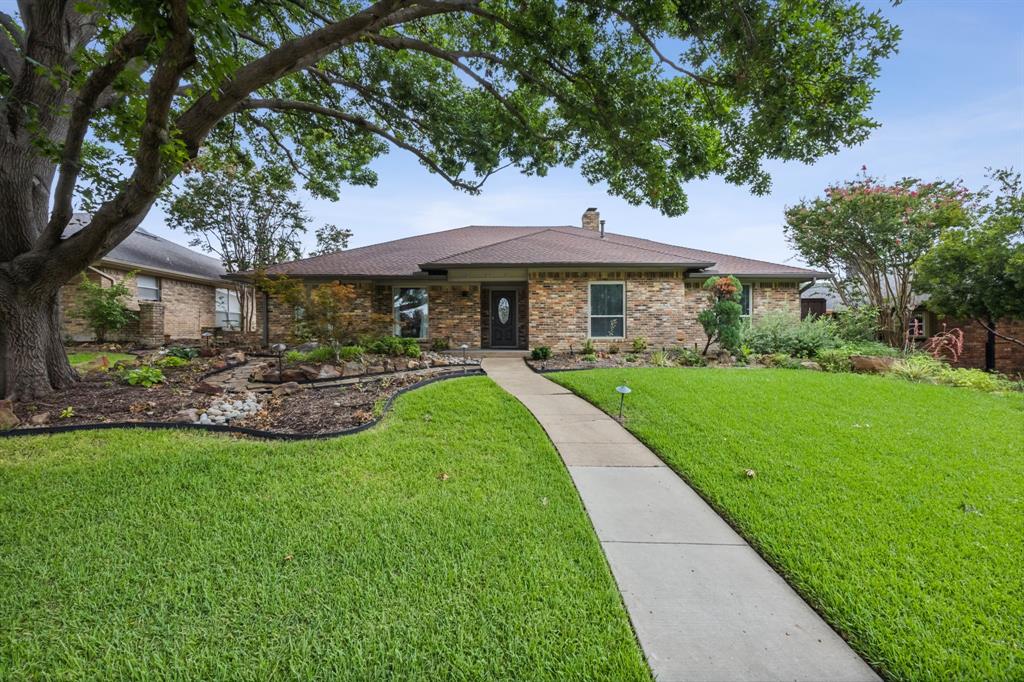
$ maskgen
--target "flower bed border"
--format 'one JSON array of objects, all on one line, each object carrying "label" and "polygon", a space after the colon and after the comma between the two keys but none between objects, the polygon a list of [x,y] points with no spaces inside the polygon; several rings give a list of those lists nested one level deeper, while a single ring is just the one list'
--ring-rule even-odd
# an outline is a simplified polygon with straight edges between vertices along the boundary
[{"label": "flower bed border", "polygon": [[399,390],[387,399],[380,416],[360,425],[333,432],[314,434],[288,433],[217,424],[208,425],[179,422],[121,422],[12,429],[0,432],[0,438],[8,438],[84,431],[133,428],[149,430],[176,429],[188,429],[219,433],[231,433],[269,440],[299,441],[304,440],[318,440],[356,434],[377,425],[391,410],[394,400],[403,394],[436,382],[473,376],[487,376],[483,369],[477,366],[470,371],[427,378]]}]

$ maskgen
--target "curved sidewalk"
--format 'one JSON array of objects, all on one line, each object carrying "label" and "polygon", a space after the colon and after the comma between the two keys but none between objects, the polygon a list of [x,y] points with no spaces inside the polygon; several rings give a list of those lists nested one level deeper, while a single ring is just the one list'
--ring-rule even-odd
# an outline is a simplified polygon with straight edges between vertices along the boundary
[{"label": "curved sidewalk", "polygon": [[496,383],[520,400],[536,417],[558,449],[579,492],[603,548],[646,657],[658,682],[689,680],[878,680],[877,675],[724,520],[643,444],[602,411],[558,385],[531,371],[521,359],[485,358],[483,368]]}]

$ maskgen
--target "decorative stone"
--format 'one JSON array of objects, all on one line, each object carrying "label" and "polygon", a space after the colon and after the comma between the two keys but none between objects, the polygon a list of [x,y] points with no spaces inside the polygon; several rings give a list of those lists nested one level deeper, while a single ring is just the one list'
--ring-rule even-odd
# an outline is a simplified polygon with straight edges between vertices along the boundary
[{"label": "decorative stone", "polygon": [[317,378],[320,379],[328,379],[339,378],[342,376],[342,372],[336,367],[332,365],[326,364],[321,366]]},{"label": "decorative stone", "polygon": [[366,368],[366,373],[371,374],[377,374],[385,372],[385,368],[380,365],[374,365]]},{"label": "decorative stone", "polygon": [[421,364],[415,360],[410,360],[407,364],[407,370],[415,370],[420,368]]},{"label": "decorative stone", "polygon": [[801,362],[800,361],[800,366],[805,369],[817,371],[821,371],[821,367],[819,363],[814,361],[806,360]]},{"label": "decorative stone", "polygon": [[238,351],[226,355],[224,359],[229,364],[234,365],[241,364],[245,363],[246,359],[245,352]]},{"label": "decorative stone", "polygon": [[295,382],[287,382],[276,387],[271,391],[274,396],[290,395],[299,391],[302,390],[301,385]]},{"label": "decorative stone", "polygon": [[197,408],[189,408],[178,411],[173,417],[171,422],[194,423],[200,419]]},{"label": "decorative stone", "polygon": [[890,370],[894,362],[894,358],[888,357],[853,355],[849,358],[854,372],[869,373],[884,373]]},{"label": "decorative stone", "polygon": [[193,389],[194,392],[210,395],[220,395],[223,391],[222,387],[213,384],[206,381],[200,381]]},{"label": "decorative stone", "polygon": [[310,380],[318,378],[320,371],[319,367],[311,365],[299,365],[297,371],[301,372],[305,379]]},{"label": "decorative stone", "polygon": [[364,373],[364,366],[360,363],[351,361],[345,363],[342,369],[343,376],[357,376]]},{"label": "decorative stone", "polygon": [[32,415],[29,419],[29,423],[35,426],[42,426],[48,424],[50,421],[50,412],[42,412]]},{"label": "decorative stone", "polygon": [[252,373],[251,380],[257,382],[268,382],[275,383],[280,381],[280,376],[276,369],[272,369],[262,368],[263,369],[258,369]]},{"label": "decorative stone", "polygon": [[306,380],[306,374],[299,369],[285,369],[280,375],[280,381],[285,383],[290,382],[294,382]]}]

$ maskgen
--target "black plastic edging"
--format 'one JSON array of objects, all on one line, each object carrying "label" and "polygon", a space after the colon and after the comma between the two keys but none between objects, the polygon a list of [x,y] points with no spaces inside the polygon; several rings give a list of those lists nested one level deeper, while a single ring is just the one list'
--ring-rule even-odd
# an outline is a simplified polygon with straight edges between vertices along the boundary
[{"label": "black plastic edging", "polygon": [[472,376],[482,376],[487,374],[478,368],[470,372],[432,377],[403,388],[388,398],[379,417],[360,425],[335,432],[312,434],[294,434],[232,426],[224,424],[201,424],[174,422],[126,422],[73,425],[9,430],[0,432],[0,438],[42,435],[73,432],[116,429],[173,430],[195,430],[219,433],[232,433],[270,440],[278,440],[293,441],[326,439],[355,434],[373,427],[383,419],[391,409],[395,399],[407,392],[441,381]]}]

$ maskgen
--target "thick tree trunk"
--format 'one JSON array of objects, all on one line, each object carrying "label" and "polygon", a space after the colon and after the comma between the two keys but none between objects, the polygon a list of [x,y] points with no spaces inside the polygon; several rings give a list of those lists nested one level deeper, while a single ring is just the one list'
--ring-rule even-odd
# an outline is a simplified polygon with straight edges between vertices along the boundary
[{"label": "thick tree trunk", "polygon": [[0,283],[0,377],[0,396],[15,400],[32,400],[71,386],[79,378],[67,359],[60,332],[57,287],[39,297],[38,286],[28,290],[20,290],[7,283]]}]

